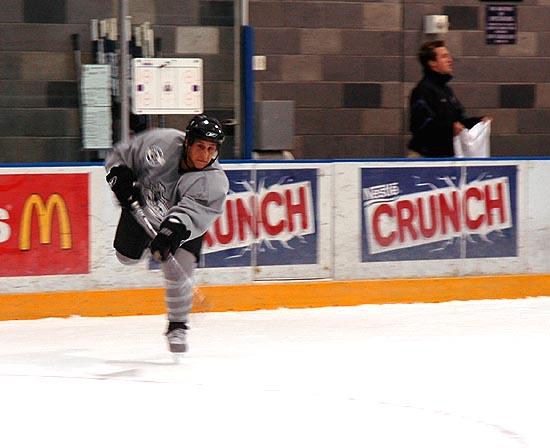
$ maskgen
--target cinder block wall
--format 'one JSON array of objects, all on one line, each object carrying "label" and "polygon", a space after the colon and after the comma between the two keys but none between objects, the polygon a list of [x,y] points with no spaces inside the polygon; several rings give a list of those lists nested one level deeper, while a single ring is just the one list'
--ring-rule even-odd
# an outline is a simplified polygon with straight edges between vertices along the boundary
[{"label": "cinder block wall", "polygon": [[[301,158],[403,157],[409,136],[407,106],[409,92],[422,74],[415,54],[421,42],[429,38],[422,30],[423,15],[444,14],[450,16],[450,33],[442,35],[455,58],[455,78],[452,84],[470,115],[490,114],[494,116],[492,154],[496,156],[550,156],[550,5],[547,0],[528,0],[505,3],[517,6],[519,35],[517,45],[486,45],[485,40],[485,3],[476,0],[406,1],[318,1],[250,0],[250,24],[255,28],[255,54],[267,56],[267,70],[255,72],[256,100],[293,100],[296,106],[295,117],[294,157]],[[79,119],[71,35],[78,32],[82,37],[82,63],[92,62],[89,28],[90,18],[117,17],[118,0],[4,0],[0,24],[0,162],[80,161],[89,159],[89,154],[80,150]],[[205,70],[205,109],[223,119],[235,118],[234,2],[230,0],[133,0],[129,2],[133,23],[151,22],[156,34],[163,42],[163,55],[169,57],[202,57]],[[166,125],[182,128],[187,117],[167,116]]]},{"label": "cinder block wall", "polygon": [[[97,151],[82,151],[75,64],[71,36],[78,33],[81,37],[81,63],[93,63],[92,46],[90,39],[90,20],[118,17],[119,7],[117,0],[3,0],[0,18],[0,163],[68,162],[93,160]],[[150,21],[156,36],[162,40],[163,57],[202,57],[204,66],[204,90],[205,110],[223,120],[234,118],[234,6],[233,1],[201,0],[130,0],[129,9],[133,25]],[[167,115],[165,125],[183,129],[190,116]],[[233,138],[229,135],[229,147]]]},{"label": "cinder block wall", "polygon": [[[254,0],[251,4],[251,23],[256,29],[256,54],[267,55],[267,71],[256,73],[256,96],[258,100],[296,100],[296,131],[294,155],[298,158],[335,157],[403,157],[408,139],[408,95],[422,74],[415,55],[422,41],[438,37],[445,39],[455,59],[453,87],[470,115],[493,115],[492,155],[497,156],[550,156],[550,4],[544,0],[506,3],[517,6],[519,36],[517,45],[486,45],[485,40],[485,3],[473,0],[448,0],[428,2],[410,1],[286,1]],[[450,33],[438,36],[423,34],[423,16],[444,13],[450,17]]]}]

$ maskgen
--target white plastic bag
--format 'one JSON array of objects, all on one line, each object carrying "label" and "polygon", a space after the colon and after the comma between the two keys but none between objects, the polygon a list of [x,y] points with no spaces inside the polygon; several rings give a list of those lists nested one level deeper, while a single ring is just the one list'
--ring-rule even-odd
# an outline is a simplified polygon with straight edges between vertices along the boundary
[{"label": "white plastic bag", "polygon": [[454,137],[453,143],[454,147],[455,157],[460,158],[486,158],[490,157],[490,143],[491,121],[487,121],[483,122],[480,122],[470,129],[464,128],[459,135]]}]

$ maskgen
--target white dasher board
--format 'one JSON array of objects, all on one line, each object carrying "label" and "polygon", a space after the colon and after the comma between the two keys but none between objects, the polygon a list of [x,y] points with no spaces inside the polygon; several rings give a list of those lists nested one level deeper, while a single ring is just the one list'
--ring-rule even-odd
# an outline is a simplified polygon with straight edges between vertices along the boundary
[{"label": "white dasher board", "polygon": [[132,63],[132,112],[139,115],[144,114],[199,114],[203,112],[203,70],[202,59],[194,58],[133,58]]}]

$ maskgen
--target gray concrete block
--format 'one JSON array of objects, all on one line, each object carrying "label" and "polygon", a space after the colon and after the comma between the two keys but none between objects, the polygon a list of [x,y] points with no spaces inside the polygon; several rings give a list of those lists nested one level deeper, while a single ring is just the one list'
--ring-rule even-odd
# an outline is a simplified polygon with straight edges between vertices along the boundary
[{"label": "gray concrete block", "polygon": [[529,108],[533,108],[535,101],[535,84],[506,84],[499,87],[500,103],[500,108],[513,108],[518,109]]},{"label": "gray concrete block", "polygon": [[322,2],[296,2],[284,2],[285,27],[290,28],[315,28],[324,26],[324,8]]},{"label": "gray concrete block", "polygon": [[499,45],[497,54],[500,56],[508,57],[513,56],[521,57],[522,56],[536,56],[538,53],[538,41],[536,37],[536,33],[532,32],[519,32],[517,36],[517,41],[515,45]]},{"label": "gray concrete block", "polygon": [[490,115],[494,118],[491,124],[491,132],[492,136],[496,135],[515,134],[518,132],[518,109],[501,109],[481,110],[471,109],[471,114],[475,116],[482,116],[486,114]]},{"label": "gray concrete block", "polygon": [[406,106],[408,98],[407,98],[401,83],[393,82],[387,82],[381,84],[382,88],[382,96],[381,107],[386,108],[401,108]]},{"label": "gray concrete block", "polygon": [[284,100],[293,99],[297,108],[334,108],[343,106],[343,83],[328,82],[310,83],[269,82],[259,86],[257,100]]},{"label": "gray concrete block", "polygon": [[50,0],[46,2],[39,0],[24,0],[23,4],[24,12],[24,21],[27,23],[67,23],[66,4],[66,0]]},{"label": "gray concrete block", "polygon": [[300,33],[300,53],[305,54],[340,54],[342,51],[342,43],[341,32],[338,30],[323,28],[325,29],[303,29]]},{"label": "gray concrete block", "polygon": [[328,113],[322,109],[297,109],[295,119],[295,131],[297,135],[313,135],[318,134],[322,135],[327,133]]},{"label": "gray concrete block", "polygon": [[203,77],[204,81],[224,81],[233,80],[235,76],[234,69],[234,60],[232,55],[222,54],[214,54],[208,55],[202,55],[203,65]]},{"label": "gray concrete block", "polygon": [[[178,26],[200,26],[200,10],[198,2],[191,0],[142,0],[149,4],[149,8],[154,8],[154,14],[149,11],[143,15],[146,17],[149,16],[157,18],[153,23],[158,24]],[[145,20],[132,20],[136,23],[141,23]],[[132,0],[131,5],[134,10],[133,4],[136,3],[136,0]]]},{"label": "gray concrete block", "polygon": [[359,136],[355,135],[323,135],[321,136],[306,136],[300,137],[300,150],[293,151],[296,158],[311,159],[319,158],[324,159],[342,159],[355,158],[359,159],[372,158],[400,158],[404,156],[403,143],[401,137],[395,137],[364,135]]},{"label": "gray concrete block", "polygon": [[76,82],[72,81],[51,81],[47,83],[46,91],[47,97],[47,107],[52,108],[77,108],[79,104],[79,100],[77,86]]},{"label": "gray concrete block", "polygon": [[365,3],[363,6],[364,27],[368,30],[396,31],[401,29],[402,17],[402,5],[395,3],[380,3],[376,2],[374,3]]},{"label": "gray concrete block", "polygon": [[521,135],[515,134],[517,135],[500,135],[492,136],[491,141],[491,157],[533,157],[548,156],[548,147],[550,147],[550,135],[547,134],[543,135]]},{"label": "gray concrete block", "polygon": [[546,134],[550,133],[548,124],[550,121],[550,110],[533,109],[517,110],[518,118],[518,131],[522,134]]},{"label": "gray concrete block", "polygon": [[21,79],[26,80],[75,80],[75,75],[74,61],[72,53],[66,52],[59,52],[55,53],[51,52],[46,53],[24,52],[21,55],[21,68],[20,66]]},{"label": "gray concrete block", "polygon": [[362,136],[338,135],[322,135],[316,136],[305,136],[302,143],[302,158],[307,158],[312,159],[316,158],[325,159],[333,159],[353,157],[351,154],[361,151],[361,153],[365,153],[366,142],[367,138]]},{"label": "gray concrete block", "polygon": [[[0,136],[5,137],[21,136],[60,137],[74,137],[80,135],[80,130],[78,112],[76,109],[0,109]],[[28,132],[32,130],[32,135]]]},{"label": "gray concrete block", "polygon": [[311,56],[297,55],[290,55],[281,57],[281,76],[283,81],[322,81],[322,60],[321,56],[309,55]]},{"label": "gray concrete block", "polygon": [[205,26],[234,26],[235,23],[233,2],[213,0],[203,1],[199,2],[200,14],[200,25]]},{"label": "gray concrete block", "polygon": [[208,1],[199,1],[200,13],[200,25],[205,26],[229,27],[234,26],[235,22],[234,15],[234,3],[229,1],[208,0]]},{"label": "gray concrete block", "polygon": [[465,82],[482,82],[505,83],[532,83],[545,82],[550,71],[550,59],[542,58],[525,58],[502,57],[498,58],[462,58],[454,63],[454,71],[455,79]]},{"label": "gray concrete block", "polygon": [[79,34],[81,37],[81,49],[91,48],[89,41],[89,30],[87,25],[65,25],[43,24],[0,24],[0,50],[9,51],[73,52],[71,34]]},{"label": "gray concrete block", "polygon": [[478,34],[480,33],[470,32],[454,31],[450,31],[443,35],[437,36],[444,41],[446,46],[449,50],[454,60],[463,56],[464,56],[465,49],[464,40],[464,36],[471,34]]},{"label": "gray concrete block", "polygon": [[363,109],[355,109],[343,108],[341,109],[337,109],[325,111],[326,119],[326,130],[324,133],[329,134],[360,135],[362,134],[361,125],[363,114]]},{"label": "gray concrete block", "polygon": [[477,57],[497,56],[502,47],[515,46],[513,45],[487,45],[485,31],[482,30],[477,32],[460,32],[462,39],[462,56]]},{"label": "gray concrete block", "polygon": [[[85,24],[89,25],[91,19],[101,19],[114,17],[118,17],[118,8],[115,1],[111,0],[95,0],[91,1],[73,0],[66,0],[67,16],[67,23],[80,24]],[[134,0],[127,2],[129,3],[130,15],[132,15],[134,20],[139,19],[136,15],[135,4],[140,2],[138,0]],[[89,30],[86,36],[90,36]]]},{"label": "gray concrete block", "polygon": [[0,52],[0,58],[2,62],[0,65],[0,79],[5,80],[20,80],[22,77],[22,57],[21,53],[7,52]]},{"label": "gray concrete block", "polygon": [[261,1],[263,2],[254,1],[249,4],[249,18],[251,26],[256,27],[283,27],[285,23],[285,6],[283,2],[277,1]]},{"label": "gray concrete block", "polygon": [[3,92],[0,96],[0,108],[28,108],[35,107],[42,108],[47,106],[47,96],[46,92],[48,81],[29,81],[7,80],[0,80],[0,92]]},{"label": "gray concrete block", "polygon": [[23,6],[24,0],[2,0],[2,23],[18,23],[24,21]]},{"label": "gray concrete block", "polygon": [[204,100],[205,104],[217,105],[219,107],[228,108],[233,106],[235,102],[234,94],[235,95],[233,82],[229,81],[210,81],[204,83]]},{"label": "gray concrete block", "polygon": [[550,108],[550,83],[538,83],[535,88],[535,108]]},{"label": "gray concrete block", "polygon": [[215,54],[219,53],[219,31],[217,27],[209,26],[190,26],[186,27],[176,27],[175,49],[176,53],[183,55],[190,54]]},{"label": "gray concrete block", "polygon": [[402,58],[391,56],[362,57],[348,56],[328,56],[323,58],[324,79],[328,81],[353,82],[358,82],[367,80],[370,82],[400,82],[402,75],[401,70]]},{"label": "gray concrete block", "polygon": [[342,47],[345,54],[353,55],[354,54],[365,56],[377,55],[380,56],[385,56],[398,53],[400,46],[400,36],[398,32],[393,32],[354,30],[342,30]]},{"label": "gray concrete block", "polygon": [[45,161],[50,162],[80,162],[89,161],[89,154],[81,150],[80,138],[38,137],[0,137],[0,163],[40,163]]},{"label": "gray concrete block", "polygon": [[[141,24],[145,22],[149,22],[152,25],[159,23],[157,13],[159,10],[164,11],[174,10],[175,15],[180,12],[183,5],[177,5],[177,1],[171,0],[166,1],[160,0],[128,0],[129,15],[132,15],[132,24]],[[118,16],[119,8],[119,0],[115,0],[113,5],[115,16]],[[181,22],[179,25],[183,25]]]},{"label": "gray concrete block", "polygon": [[335,2],[328,2],[324,4],[324,27],[346,29],[359,29],[363,28],[362,9],[361,3]]},{"label": "gray concrete block", "polygon": [[403,62],[404,66],[403,68],[404,74],[404,78],[405,82],[414,83],[416,84],[421,78],[423,74],[422,69],[418,60],[416,56],[412,57],[407,57],[403,58]]},{"label": "gray concrete block", "polygon": [[162,26],[156,25],[154,29],[155,33],[155,38],[161,39],[162,45],[162,57],[172,57],[177,53],[175,48],[176,44],[176,27],[172,26]]},{"label": "gray concrete block", "polygon": [[537,56],[542,57],[546,56],[546,57],[550,56],[550,32],[540,32],[536,33],[537,45]]},{"label": "gray concrete block", "polygon": [[550,21],[550,9],[548,5],[544,6],[537,6],[539,5],[526,8],[517,8],[520,10],[521,24],[521,31],[526,32],[547,32]]},{"label": "gray concrete block", "polygon": [[344,108],[380,108],[382,100],[382,87],[380,84],[372,83],[348,83],[344,85]]},{"label": "gray concrete block", "polygon": [[255,31],[255,54],[282,54],[286,55],[291,54],[300,54],[301,36],[301,31],[297,29],[296,30],[276,29],[264,29]]},{"label": "gray concrete block", "polygon": [[499,84],[493,83],[465,83],[458,80],[449,84],[454,90],[456,95],[467,110],[478,107],[495,108],[500,107],[500,95]]},{"label": "gray concrete block", "polygon": [[359,82],[369,78],[365,76],[365,66],[364,59],[351,56],[327,56],[322,59],[323,80],[328,81],[338,81]]},{"label": "gray concrete block", "polygon": [[443,6],[443,14],[449,16],[449,28],[453,30],[478,30],[480,21],[479,18],[480,11],[478,6]]},{"label": "gray concrete block", "polygon": [[362,115],[362,132],[366,134],[386,134],[390,135],[399,134],[402,128],[402,114],[400,109],[364,109]]},{"label": "gray concrete block", "polygon": [[296,109],[296,135],[330,135],[334,134],[357,135],[361,134],[362,109],[334,109],[330,110],[322,109]]},{"label": "gray concrete block", "polygon": [[402,80],[402,58],[391,56],[383,56],[379,57],[366,57],[361,59],[363,66],[364,80],[375,82],[396,82]]},{"label": "gray concrete block", "polygon": [[417,31],[405,31],[403,34],[403,55],[409,57],[416,57],[418,53],[419,49],[421,45],[426,39],[424,33]]}]

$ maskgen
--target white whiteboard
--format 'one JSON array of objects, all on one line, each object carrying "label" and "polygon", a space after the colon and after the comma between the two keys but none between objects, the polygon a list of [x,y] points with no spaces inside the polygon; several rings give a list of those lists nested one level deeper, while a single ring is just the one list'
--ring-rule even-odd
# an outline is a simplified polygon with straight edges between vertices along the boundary
[{"label": "white whiteboard", "polygon": [[81,114],[82,136],[82,144],[84,149],[104,149],[112,147],[111,78],[111,66],[107,65],[91,64],[82,65],[81,80]]},{"label": "white whiteboard", "polygon": [[132,63],[132,112],[137,115],[148,114],[199,114],[203,112],[203,68],[202,59],[194,58],[133,58]]}]

